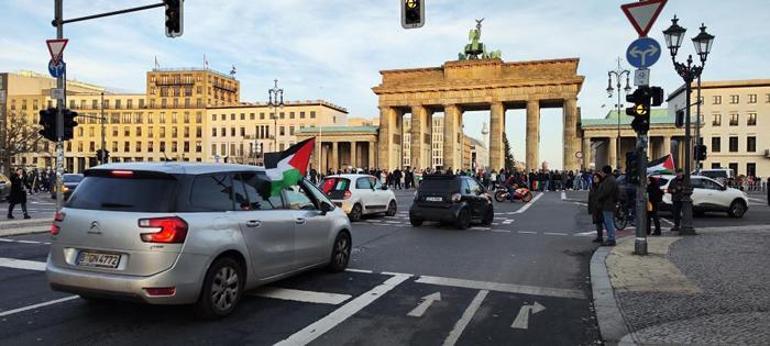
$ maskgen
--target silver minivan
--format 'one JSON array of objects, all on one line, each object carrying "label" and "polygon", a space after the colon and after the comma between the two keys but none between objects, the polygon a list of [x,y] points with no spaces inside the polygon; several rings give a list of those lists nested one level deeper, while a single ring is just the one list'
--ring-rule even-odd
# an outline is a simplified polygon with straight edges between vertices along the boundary
[{"label": "silver minivan", "polygon": [[314,186],[306,180],[279,190],[274,189],[263,168],[254,166],[181,163],[125,163],[104,165],[85,171],[84,178],[51,225],[52,243],[46,270],[50,285],[54,290],[75,293],[88,300],[126,299],[155,304],[194,304],[201,317],[222,317],[232,312],[244,291],[316,267],[325,267],[332,271],[343,271],[347,266],[351,251],[350,223],[345,213],[334,205]]}]

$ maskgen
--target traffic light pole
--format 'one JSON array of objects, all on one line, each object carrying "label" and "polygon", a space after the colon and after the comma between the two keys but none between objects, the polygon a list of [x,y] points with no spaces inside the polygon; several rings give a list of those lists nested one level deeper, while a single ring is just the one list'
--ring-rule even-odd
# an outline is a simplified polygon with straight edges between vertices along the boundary
[{"label": "traffic light pole", "polygon": [[[62,207],[63,203],[62,184],[62,177],[64,170],[64,145],[63,141],[64,133],[64,123],[63,110],[66,105],[66,91],[59,93],[57,100],[56,127],[56,208],[58,212]],[[55,21],[57,33],[57,39],[63,39],[63,0],[55,0]],[[60,75],[57,79],[57,89],[61,90],[65,90],[65,75]]]},{"label": "traffic light pole", "polygon": [[101,146],[102,152],[100,160],[102,164],[106,164],[107,159],[106,150],[106,119],[104,113],[104,92],[101,92],[101,96],[100,103],[101,101],[100,110],[100,114],[101,120],[100,118],[101,128]]},{"label": "traffic light pole", "polygon": [[647,133],[640,133],[637,137],[637,141],[635,150],[637,151],[637,163],[639,174],[639,185],[636,194],[636,233],[634,253],[637,255],[647,255],[648,251],[647,244],[647,225],[648,221],[647,212],[647,165],[648,159],[647,155],[648,137]]}]

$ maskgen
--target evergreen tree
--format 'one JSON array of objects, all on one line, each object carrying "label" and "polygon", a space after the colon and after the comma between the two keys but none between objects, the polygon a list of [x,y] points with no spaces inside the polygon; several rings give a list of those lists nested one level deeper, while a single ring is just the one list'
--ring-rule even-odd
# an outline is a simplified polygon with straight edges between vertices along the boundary
[{"label": "evergreen tree", "polygon": [[515,164],[513,156],[511,152],[511,148],[508,140],[506,135],[504,133],[503,138],[504,147],[505,155],[505,162],[504,160],[505,168],[510,171],[514,169]]}]

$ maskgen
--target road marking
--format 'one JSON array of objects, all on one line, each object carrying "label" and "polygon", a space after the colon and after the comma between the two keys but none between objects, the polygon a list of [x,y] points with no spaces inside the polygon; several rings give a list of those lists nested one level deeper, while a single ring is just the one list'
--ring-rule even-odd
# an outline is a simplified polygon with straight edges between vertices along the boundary
[{"label": "road marking", "polygon": [[436,301],[441,301],[441,296],[440,292],[436,292],[429,295],[422,297],[420,304],[408,313],[407,312],[407,316],[416,317],[422,317],[429,307]]},{"label": "road marking", "polygon": [[371,270],[357,269],[351,268],[346,269],[347,272],[362,273],[371,274],[374,272]]},{"label": "road marking", "polygon": [[25,260],[10,258],[0,258],[0,267],[3,267],[17,269],[21,269],[39,271],[44,271],[46,267],[46,262]]},{"label": "road marking", "polygon": [[517,233],[522,234],[537,234],[537,232],[531,231],[517,231]]},{"label": "road marking", "polygon": [[511,326],[511,328],[518,329],[528,329],[528,323],[530,316],[547,309],[542,305],[535,301],[532,305],[523,305],[520,309],[518,314]]},{"label": "road marking", "polygon": [[370,304],[409,278],[409,276],[393,276],[381,284],[355,298],[319,320],[309,325],[275,345],[303,345],[308,344],[338,325]]},{"label": "road marking", "polygon": [[507,219],[502,221],[502,224],[507,225],[513,224],[512,223],[516,220],[512,219]]},{"label": "road marking", "polygon": [[531,201],[513,213],[516,214],[520,214],[525,212],[539,199],[543,196],[543,193],[539,193],[538,195],[534,197]]},{"label": "road marking", "polygon": [[483,301],[489,292],[486,290],[480,290],[463,313],[460,319],[456,323],[454,327],[443,343],[444,346],[453,346],[457,341],[481,305]]},{"label": "road marking", "polygon": [[415,282],[419,283],[464,288],[477,289],[500,292],[509,293],[525,294],[566,298],[570,298],[585,299],[585,294],[579,290],[541,287],[490,282],[429,276],[420,276]]},{"label": "road marking", "polygon": [[34,241],[30,240],[12,239],[4,238],[0,238],[0,242],[16,243],[29,244],[49,245],[51,244],[50,242]]},{"label": "road marking", "polygon": [[597,234],[597,232],[595,231],[587,231],[589,232],[585,232],[577,233],[573,234],[573,236],[592,236]]},{"label": "road marking", "polygon": [[11,310],[0,312],[0,317],[4,317],[23,312],[47,306],[65,302],[73,300],[79,298],[78,296],[70,296],[37,304],[36,304],[23,307]]},{"label": "road marking", "polygon": [[565,191],[561,191],[561,200],[566,200],[567,198],[566,193]]},{"label": "road marking", "polygon": [[267,298],[303,302],[322,304],[337,305],[351,298],[351,295],[322,292],[309,291],[272,287],[266,287],[249,294],[252,295]]},{"label": "road marking", "polygon": [[661,217],[660,219],[664,222],[670,225],[670,226],[674,226],[675,225],[674,222],[671,221],[665,218]]},{"label": "road marking", "polygon": [[761,206],[763,204],[766,203],[766,201],[761,199],[751,197],[747,198],[751,201],[755,202],[760,203]]},{"label": "road marking", "polygon": [[545,235],[563,236],[567,236],[569,234],[563,233],[547,232],[542,233]]},{"label": "road marking", "polygon": [[587,206],[588,204],[584,202],[579,202],[576,201],[572,203],[574,203],[574,204],[582,206]]},{"label": "road marking", "polygon": [[491,232],[502,233],[509,233],[513,232],[511,230],[497,229],[492,229]]},{"label": "road marking", "polygon": [[491,228],[487,227],[473,226],[475,227],[470,227],[469,230],[478,231],[489,231],[490,229]]}]

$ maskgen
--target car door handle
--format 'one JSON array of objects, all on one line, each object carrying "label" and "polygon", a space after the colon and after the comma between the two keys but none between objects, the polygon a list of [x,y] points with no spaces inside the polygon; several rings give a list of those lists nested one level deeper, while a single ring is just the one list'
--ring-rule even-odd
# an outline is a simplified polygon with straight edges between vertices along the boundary
[{"label": "car door handle", "polygon": [[251,220],[246,223],[247,227],[252,228],[257,228],[261,226],[261,221],[257,220]]},{"label": "car door handle", "polygon": [[304,224],[306,223],[306,219],[304,218],[296,218],[295,221],[296,224]]}]

